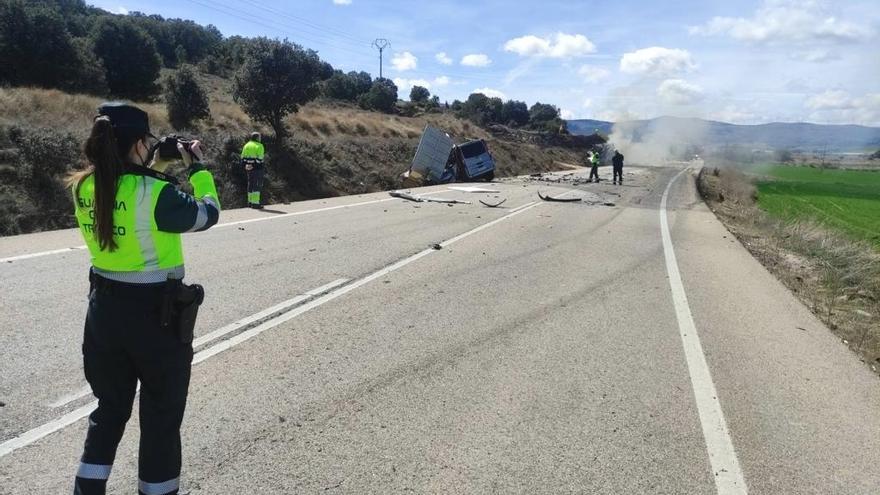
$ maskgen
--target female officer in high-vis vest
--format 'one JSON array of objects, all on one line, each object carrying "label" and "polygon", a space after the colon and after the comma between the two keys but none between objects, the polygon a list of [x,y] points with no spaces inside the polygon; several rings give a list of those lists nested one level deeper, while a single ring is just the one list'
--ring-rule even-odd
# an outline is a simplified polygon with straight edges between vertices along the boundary
[{"label": "female officer in high-vis vest", "polygon": [[89,427],[74,489],[75,495],[103,494],[140,381],[140,404],[139,493],[147,495],[178,494],[181,465],[180,429],[187,397],[193,353],[190,339],[182,338],[166,320],[172,290],[183,288],[184,264],[180,233],[205,230],[217,223],[220,207],[213,177],[201,163],[202,153],[199,142],[193,141],[189,150],[177,145],[188,172],[194,195],[185,194],[174,185],[175,179],[162,173],[169,163],[166,157],[152,157],[146,140],[150,133],[147,114],[133,105],[110,103],[100,106],[84,150],[89,168],[71,176],[76,218],[91,255],[91,286],[82,348],[86,378],[98,400],[98,408],[89,415]]}]

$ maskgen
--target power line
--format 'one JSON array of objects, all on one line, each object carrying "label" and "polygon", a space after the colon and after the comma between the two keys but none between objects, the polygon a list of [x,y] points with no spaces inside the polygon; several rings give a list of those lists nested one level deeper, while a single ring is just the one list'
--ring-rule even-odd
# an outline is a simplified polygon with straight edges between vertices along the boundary
[{"label": "power line", "polygon": [[268,27],[273,30],[290,36],[296,39],[302,39],[322,45],[362,56],[367,56],[367,51],[357,51],[351,48],[340,46],[322,39],[318,39],[288,30],[286,26],[276,21],[255,15],[242,16],[230,6],[217,2],[210,4],[197,0],[186,0],[200,6],[226,15],[237,19],[246,22],[263,27]]}]

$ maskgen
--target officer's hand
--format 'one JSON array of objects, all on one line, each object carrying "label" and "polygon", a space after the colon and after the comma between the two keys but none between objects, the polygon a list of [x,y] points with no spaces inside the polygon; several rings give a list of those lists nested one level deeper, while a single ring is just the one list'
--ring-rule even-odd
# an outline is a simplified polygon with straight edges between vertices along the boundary
[{"label": "officer's hand", "polygon": [[183,145],[178,142],[177,147],[182,157],[184,163],[188,168],[192,163],[194,158],[196,162],[201,162],[203,158],[203,151],[199,140],[193,140],[189,152],[187,152]]},{"label": "officer's hand", "polygon": [[253,165],[251,164],[247,164],[246,163],[245,168],[247,171],[251,171],[253,169]]}]

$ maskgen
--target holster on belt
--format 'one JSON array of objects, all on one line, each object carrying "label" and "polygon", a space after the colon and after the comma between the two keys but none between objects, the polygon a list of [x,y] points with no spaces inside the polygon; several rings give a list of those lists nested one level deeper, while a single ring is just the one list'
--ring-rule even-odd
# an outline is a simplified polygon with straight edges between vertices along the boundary
[{"label": "holster on belt", "polygon": [[191,343],[193,339],[194,326],[197,318],[198,310],[204,299],[204,289],[200,284],[186,285],[181,280],[168,278],[166,285],[160,315],[161,328],[174,332],[182,343]]}]

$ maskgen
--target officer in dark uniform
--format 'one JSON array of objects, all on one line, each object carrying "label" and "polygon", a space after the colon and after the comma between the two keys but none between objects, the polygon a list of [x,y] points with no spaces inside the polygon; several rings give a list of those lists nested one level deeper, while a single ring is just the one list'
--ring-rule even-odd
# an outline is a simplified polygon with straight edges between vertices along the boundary
[{"label": "officer in dark uniform", "polygon": [[612,158],[613,172],[613,184],[622,184],[622,176],[624,161],[624,155],[619,152],[620,151],[616,151]]},{"label": "officer in dark uniform", "polygon": [[189,149],[179,142],[176,150],[189,169],[189,180],[195,194],[187,194],[176,188],[176,179],[162,173],[169,163],[168,156],[151,158],[146,136],[151,136],[147,114],[132,105],[113,103],[101,105],[84,149],[90,167],[70,177],[76,218],[91,255],[90,292],[82,347],[85,375],[99,404],[89,417],[89,427],[73,490],[76,495],[104,494],[119,443],[132,410],[137,384],[141,383],[140,402],[139,494],[144,495],[177,495],[181,468],[180,428],[187,398],[193,352],[191,343],[197,305],[201,302],[200,287],[183,285],[184,267],[180,232],[206,230],[218,221],[220,207],[213,177],[201,163],[201,143],[193,140]]}]

